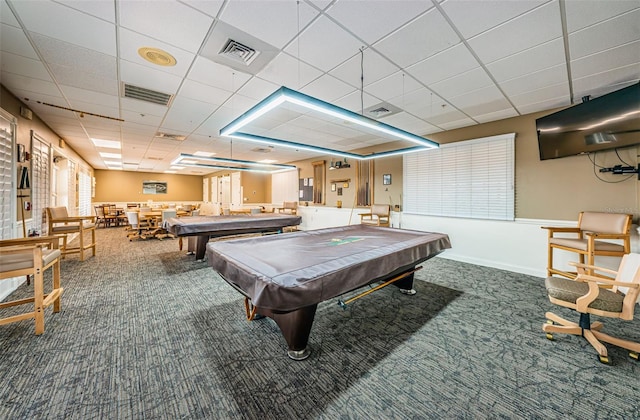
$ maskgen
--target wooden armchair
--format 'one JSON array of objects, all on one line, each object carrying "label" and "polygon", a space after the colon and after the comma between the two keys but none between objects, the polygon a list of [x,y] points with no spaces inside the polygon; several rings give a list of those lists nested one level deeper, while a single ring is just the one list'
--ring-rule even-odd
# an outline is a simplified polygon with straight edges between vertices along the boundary
[{"label": "wooden armchair", "polygon": [[[553,263],[553,253],[555,249],[578,253],[580,262],[584,264],[586,259],[586,265],[594,266],[596,256],[608,256],[621,257],[630,252],[630,233],[632,221],[632,215],[628,214],[591,212],[580,212],[577,227],[541,227],[548,230],[548,259],[547,276],[555,274],[570,278],[575,278],[577,273],[554,268]],[[614,239],[618,242],[610,242]]]},{"label": "wooden armchair", "polygon": [[[35,335],[44,333],[44,311],[48,306],[53,305],[53,313],[60,312],[60,297],[64,291],[60,284],[60,263],[61,253],[59,249],[60,237],[54,236],[17,239],[0,240],[0,281],[22,276],[33,276],[33,297],[0,303],[0,309],[32,303],[32,310],[19,314],[0,319],[0,325],[2,325],[27,319],[35,319]],[[52,289],[50,293],[44,294],[44,272],[52,266]]]},{"label": "wooden armchair", "polygon": [[379,226],[390,226],[390,205],[384,204],[372,204],[370,213],[361,213],[360,216],[361,220],[361,224],[365,224]]},{"label": "wooden armchair", "polygon": [[295,215],[297,214],[298,202],[286,202],[285,200],[282,207],[278,208],[278,212],[281,213],[285,213]]},{"label": "wooden armchair", "polygon": [[[61,250],[63,256],[72,253],[79,253],[80,257],[80,261],[84,261],[84,251],[88,249],[92,249],[92,255],[96,256],[96,236],[95,232],[96,226],[96,216],[69,216],[66,207],[47,207],[48,231],[50,235],[62,235],[63,239],[63,244]],[[79,247],[69,247],[67,243],[68,241],[67,235],[75,233],[78,233],[79,239]],[[90,233],[90,242],[85,245],[85,233]]]},{"label": "wooden armchair", "polygon": [[[583,336],[595,348],[602,363],[609,363],[607,349],[601,342],[609,343],[629,350],[629,356],[638,361],[640,350],[640,343],[610,336],[602,332],[603,324],[599,322],[590,323],[590,314],[613,318],[617,318],[628,321],[633,319],[634,313],[640,294],[640,254],[631,253],[623,256],[618,271],[577,263],[571,264],[577,266],[578,274],[575,279],[570,279],[558,277],[548,277],[545,282],[549,299],[554,304],[572,309],[580,313],[579,323],[568,321],[550,312],[546,312],[547,323],[543,325],[543,331],[547,333],[547,339],[553,339],[553,333],[560,333]],[[588,272],[604,272],[604,274],[616,276],[614,281],[600,276],[589,275]],[[602,285],[612,287],[606,290]]]}]

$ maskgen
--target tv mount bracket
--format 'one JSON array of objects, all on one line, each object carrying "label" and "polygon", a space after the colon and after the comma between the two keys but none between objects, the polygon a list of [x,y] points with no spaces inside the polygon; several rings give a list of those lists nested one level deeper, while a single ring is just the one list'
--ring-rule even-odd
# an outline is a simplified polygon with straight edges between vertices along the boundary
[{"label": "tv mount bracket", "polygon": [[637,167],[629,166],[616,165],[612,167],[602,168],[598,171],[602,173],[606,172],[610,172],[614,174],[634,174],[634,173],[638,174],[638,180],[640,180],[640,163]]}]

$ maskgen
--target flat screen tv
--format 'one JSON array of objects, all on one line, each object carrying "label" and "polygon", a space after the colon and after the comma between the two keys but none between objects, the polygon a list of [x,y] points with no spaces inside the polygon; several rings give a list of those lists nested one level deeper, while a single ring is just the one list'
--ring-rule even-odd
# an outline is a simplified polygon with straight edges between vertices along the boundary
[{"label": "flat screen tv", "polygon": [[630,86],[587,101],[536,120],[536,125],[539,145],[540,159],[544,160],[631,146],[640,144],[640,82]]}]

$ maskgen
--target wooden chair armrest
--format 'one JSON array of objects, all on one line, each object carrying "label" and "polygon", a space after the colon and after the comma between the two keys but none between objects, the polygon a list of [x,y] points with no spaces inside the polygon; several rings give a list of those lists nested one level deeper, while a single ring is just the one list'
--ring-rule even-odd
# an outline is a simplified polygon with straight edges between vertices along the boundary
[{"label": "wooden chair armrest", "polygon": [[584,274],[580,274],[576,277],[576,281],[588,282],[602,285],[613,286],[618,286],[635,288],[639,286],[640,284],[637,283],[621,282],[606,278]]},{"label": "wooden chair armrest", "polygon": [[618,271],[614,270],[593,265],[592,265],[576,262],[569,262],[569,265],[575,266],[576,268],[584,270],[589,269],[596,271],[600,271],[615,275],[616,275]]},{"label": "wooden chair armrest", "polygon": [[22,238],[8,239],[0,241],[0,247],[23,246],[35,246],[39,244],[45,244],[50,247],[57,249],[59,246],[59,241],[61,237],[57,235],[51,235],[49,236]]},{"label": "wooden chair armrest", "polygon": [[549,237],[553,236],[553,233],[559,232],[560,233],[579,233],[581,232],[580,228],[576,227],[547,227],[543,226],[540,228],[545,229],[549,230]]},{"label": "wooden chair armrest", "polygon": [[359,214],[361,218],[366,217],[372,217],[373,214],[371,213],[361,213]]}]

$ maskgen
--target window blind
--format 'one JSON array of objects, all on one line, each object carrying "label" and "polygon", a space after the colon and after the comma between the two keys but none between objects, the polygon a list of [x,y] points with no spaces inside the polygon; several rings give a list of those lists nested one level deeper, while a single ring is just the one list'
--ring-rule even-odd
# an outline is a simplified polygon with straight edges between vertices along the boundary
[{"label": "window blind", "polygon": [[78,175],[79,204],[79,215],[85,216],[92,215],[91,206],[91,193],[92,181],[91,176],[89,172],[86,168],[81,168]]},{"label": "window blind", "polygon": [[32,188],[31,192],[32,208],[32,222],[31,227],[42,235],[46,235],[47,231],[46,218],[46,207],[50,207],[51,179],[51,146],[32,131],[31,134],[31,150]]},{"label": "window blind", "polygon": [[404,212],[416,214],[469,218],[505,220],[514,220],[514,187],[515,133],[501,135],[441,145],[439,149],[405,155],[403,161],[404,178],[403,191]]},{"label": "window blind", "polygon": [[13,187],[14,166],[13,151],[13,144],[15,129],[15,119],[0,109],[0,239],[9,239],[13,237],[12,228],[12,222],[15,217],[14,196],[15,190]]}]

